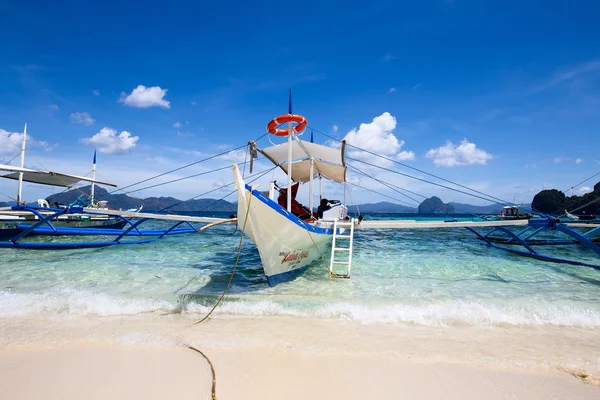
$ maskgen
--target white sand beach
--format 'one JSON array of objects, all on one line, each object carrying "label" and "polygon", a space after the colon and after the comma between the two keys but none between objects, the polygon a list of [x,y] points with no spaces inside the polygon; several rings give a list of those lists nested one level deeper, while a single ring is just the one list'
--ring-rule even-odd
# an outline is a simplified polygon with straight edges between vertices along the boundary
[{"label": "white sand beach", "polygon": [[213,363],[216,371],[217,399],[356,399],[373,398],[448,399],[600,399],[600,336],[595,329],[542,326],[491,326],[487,328],[468,326],[430,327],[407,324],[360,324],[353,321],[294,317],[240,317],[217,315],[203,324],[192,326],[192,315],[151,315],[117,317],[5,318],[0,321],[0,398],[5,399],[170,399],[210,399],[211,373],[207,362],[198,354],[184,347],[189,344],[203,351]]}]

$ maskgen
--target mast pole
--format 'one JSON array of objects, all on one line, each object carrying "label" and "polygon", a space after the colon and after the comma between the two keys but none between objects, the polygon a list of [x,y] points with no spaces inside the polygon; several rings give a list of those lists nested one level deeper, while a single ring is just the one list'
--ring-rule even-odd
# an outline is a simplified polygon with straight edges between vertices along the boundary
[{"label": "mast pole", "polygon": [[[292,188],[292,140],[293,130],[292,123],[290,120],[288,123],[288,178],[287,201],[287,209],[290,213],[291,211],[292,191],[291,186]],[[289,114],[292,114],[292,105],[291,88],[289,91]]]},{"label": "mast pole", "polygon": [[309,192],[309,207],[311,214],[313,211],[313,185],[314,165],[314,159],[311,155],[310,162],[310,171]]},{"label": "mast pole", "polygon": [[[96,149],[94,153],[92,172],[92,179],[96,180]],[[90,196],[90,200],[93,206],[94,203],[95,189],[95,184],[93,181],[91,185]]]},{"label": "mast pole", "polygon": [[[26,137],[27,123],[25,123],[22,143],[20,157],[20,167],[24,169],[24,162],[26,143]],[[17,202],[19,206],[22,202],[22,194],[23,176],[23,172],[19,172]]]},{"label": "mast pole", "polygon": [[319,184],[320,198],[320,202],[323,199],[322,194],[322,175],[319,175]]}]

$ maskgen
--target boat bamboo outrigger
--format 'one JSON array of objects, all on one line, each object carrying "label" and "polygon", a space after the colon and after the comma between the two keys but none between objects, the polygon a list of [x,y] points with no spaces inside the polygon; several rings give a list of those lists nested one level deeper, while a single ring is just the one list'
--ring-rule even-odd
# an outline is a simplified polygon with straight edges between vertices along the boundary
[{"label": "boat bamboo outrigger", "polygon": [[[543,245],[577,245],[588,250],[591,257],[600,257],[600,224],[576,222],[563,223],[555,217],[536,212],[521,213],[516,206],[504,207],[511,210],[509,218],[478,219],[462,221],[369,220],[363,220],[362,215],[352,218],[345,203],[347,165],[346,148],[351,146],[358,151],[363,150],[343,141],[336,147],[317,144],[300,138],[308,124],[306,118],[291,112],[291,92],[289,112],[274,119],[267,126],[267,134],[287,139],[282,143],[260,149],[256,140],[248,143],[250,174],[253,167],[253,160],[261,154],[287,175],[286,187],[279,187],[272,181],[267,192],[261,192],[249,177],[245,177],[236,163],[232,167],[237,196],[237,218],[215,218],[147,213],[78,207],[52,208],[52,215],[45,215],[34,207],[28,207],[28,212],[38,215],[39,221],[8,240],[0,243],[0,247],[31,249],[56,249],[112,246],[116,244],[127,244],[122,239],[133,237],[137,239],[127,243],[142,243],[174,234],[196,232],[217,224],[237,222],[238,228],[253,241],[257,248],[268,283],[272,285],[292,279],[304,271],[314,262],[329,253],[329,273],[331,277],[350,278],[355,233],[365,229],[467,229],[488,246],[515,254],[550,262],[563,263],[600,269],[600,265],[590,261],[543,254],[538,250]],[[74,213],[108,216],[122,219],[127,226],[123,229],[75,229],[57,228],[50,222],[58,217]],[[111,241],[72,243],[23,243],[21,239],[34,232],[51,235],[103,235],[116,237]],[[459,187],[459,189],[433,182],[428,182],[441,187],[489,201],[503,201],[470,188],[418,170],[422,173]],[[323,198],[323,179],[344,185],[344,201]],[[147,220],[163,220],[175,222],[169,229],[143,231],[138,227]],[[304,208],[295,198],[300,184],[309,184],[309,206]],[[319,208],[314,213],[315,179],[319,180]],[[382,167],[385,171],[426,182],[427,180]],[[29,179],[28,173],[40,173],[35,171],[14,169],[13,173],[23,173],[22,179]],[[395,160],[380,156],[389,162],[416,169]],[[191,223],[208,223],[205,227],[198,229]],[[19,205],[12,209],[18,212],[27,206]],[[562,234],[562,238],[554,238],[555,233]],[[198,161],[175,170],[200,163]],[[387,188],[399,188],[388,183]],[[378,165],[367,163],[374,168]]]}]

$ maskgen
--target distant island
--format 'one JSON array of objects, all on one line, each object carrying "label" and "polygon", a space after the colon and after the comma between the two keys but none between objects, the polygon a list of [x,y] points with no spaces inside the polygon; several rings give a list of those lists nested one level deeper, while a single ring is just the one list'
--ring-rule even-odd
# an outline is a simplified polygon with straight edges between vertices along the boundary
[{"label": "distant island", "polygon": [[454,208],[452,205],[443,203],[441,199],[435,196],[425,199],[419,206],[417,211],[421,214],[454,214]]},{"label": "distant island", "polygon": [[[210,211],[217,212],[237,212],[237,203],[213,199],[203,199],[183,201],[172,197],[152,197],[141,199],[122,194],[112,194],[100,187],[96,187],[95,199],[108,201],[109,207],[115,209],[129,209],[143,206],[145,211],[151,212],[166,209],[176,212]],[[445,204],[436,196],[426,200],[417,207],[413,207],[387,202],[382,202],[353,205],[348,205],[350,211],[355,212],[357,206],[361,213],[402,213],[461,214],[498,214],[504,205],[499,203],[486,206],[478,206],[452,202]],[[49,196],[46,200],[51,204],[57,202],[61,204],[72,204],[81,194],[89,195],[91,187],[86,186],[81,188],[70,190],[66,192]]]},{"label": "distant island", "polygon": [[[594,187],[593,191],[582,196],[566,196],[564,192],[554,189],[544,190],[535,195],[532,202],[532,209],[549,214],[563,213],[565,209],[571,211],[592,201],[600,197],[600,181]],[[576,214],[600,214],[600,202],[596,202],[577,211]]]},{"label": "distant island", "polygon": [[[137,198],[122,194],[112,194],[100,187],[96,187],[96,200],[107,200],[110,208],[117,209],[129,209],[143,206],[145,210],[151,212],[166,209],[176,212],[183,212],[206,211],[235,213],[237,209],[237,203],[214,199],[202,199],[182,201],[173,197],[161,197]],[[350,211],[355,212],[357,206],[361,213],[402,213],[409,214],[413,213],[430,214],[476,214],[480,215],[491,214],[499,214],[503,207],[507,205],[498,203],[484,206],[480,206],[454,202],[444,203],[437,195],[424,200],[417,208],[388,202],[382,202],[353,205],[348,205]],[[535,195],[531,204],[524,204],[524,208],[530,208],[545,213],[563,213],[565,209],[572,210],[600,197],[600,181],[594,187],[593,191],[582,196],[567,196],[562,192],[556,189],[544,190]],[[46,200],[51,204],[57,202],[61,204],[71,204],[81,195],[89,195],[91,187],[86,186],[50,196]],[[600,214],[600,201],[577,211],[576,214]],[[0,202],[0,207],[14,206],[16,202]]]}]

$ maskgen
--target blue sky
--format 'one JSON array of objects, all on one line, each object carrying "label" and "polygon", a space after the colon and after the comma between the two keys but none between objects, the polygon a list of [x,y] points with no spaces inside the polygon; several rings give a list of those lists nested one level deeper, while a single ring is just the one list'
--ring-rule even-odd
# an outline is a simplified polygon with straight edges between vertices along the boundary
[{"label": "blue sky", "polygon": [[[99,174],[121,186],[240,145],[263,134],[267,121],[287,111],[287,89],[294,90],[294,112],[304,115],[312,127],[341,139],[353,131],[359,142],[413,166],[506,199],[527,202],[542,188],[565,189],[600,170],[600,25],[597,20],[600,4],[592,1],[524,1],[518,2],[462,0],[338,2],[165,2],[16,1],[0,0],[0,51],[0,161],[7,162],[18,152],[12,148],[26,121],[32,140],[28,145],[26,165],[83,175],[89,172],[94,147],[99,149]],[[232,180],[229,170],[216,174],[136,193],[142,197],[161,194],[187,199]],[[483,202],[386,173],[368,172],[427,196],[437,194],[445,201],[467,201],[478,205]],[[173,178],[228,164],[244,156],[236,153],[205,165],[178,172]],[[390,200],[381,196],[353,188],[353,198],[359,202]],[[50,193],[51,189],[28,185],[23,196],[28,201]],[[354,176],[355,182],[396,198],[400,197],[363,177]],[[15,194],[16,183],[0,181],[0,193]],[[327,139],[315,133],[315,142],[325,143]],[[210,194],[216,198],[227,191]]]}]

